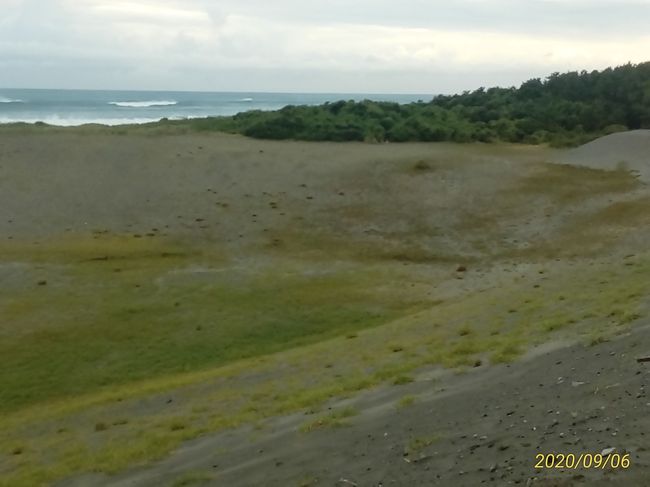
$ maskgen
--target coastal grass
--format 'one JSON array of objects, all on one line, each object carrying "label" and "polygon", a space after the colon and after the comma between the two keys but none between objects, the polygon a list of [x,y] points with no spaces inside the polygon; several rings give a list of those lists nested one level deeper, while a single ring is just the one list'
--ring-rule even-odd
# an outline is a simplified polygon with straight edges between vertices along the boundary
[{"label": "coastal grass", "polygon": [[189,472],[175,479],[170,485],[170,487],[197,487],[203,485],[205,485],[214,479],[214,477],[211,473],[207,472],[199,471]]},{"label": "coastal grass", "polygon": [[[422,301],[406,304],[390,285],[390,275],[333,270],[303,280],[305,262],[286,264],[282,273],[274,269],[228,281],[227,295],[220,281],[189,285],[177,271],[191,264],[182,256],[170,267],[157,261],[144,265],[133,259],[133,276],[119,275],[117,288],[136,281],[155,302],[142,301],[136,290],[105,292],[104,296],[116,295],[103,304],[84,295],[68,297],[52,282],[15,291],[14,299],[32,300],[32,306],[9,307],[14,319],[2,323],[21,323],[23,341],[3,349],[15,371],[32,384],[30,395],[20,394],[19,384],[5,375],[3,381],[13,392],[0,424],[0,486],[40,485],[87,471],[110,473],[163,456],[189,438],[246,424],[262,424],[269,417],[323,407],[330,399],[347,397],[361,390],[415,376],[422,367],[437,365],[463,369],[486,357],[492,362],[511,362],[532,346],[553,340],[608,338],[624,332],[648,310],[650,257],[638,254],[631,265],[609,263],[562,270],[545,270],[543,285],[533,278],[426,307]],[[218,327],[203,335],[196,330],[197,320],[210,330],[204,314],[179,315],[172,325],[164,320],[179,296],[219,316],[226,326],[230,319],[237,325],[226,329],[227,334],[242,333],[228,345],[240,354],[219,347],[229,336],[218,332]],[[56,384],[39,393],[40,385],[30,377],[37,369],[22,371],[19,367],[29,367],[22,350],[28,343],[43,347],[33,336],[55,337],[58,330],[63,338],[51,349],[62,356],[41,357],[32,353],[28,358],[53,371],[50,379]],[[92,283],[106,285],[110,260],[91,260],[83,272],[75,264],[65,270],[69,287],[95,295]],[[162,338],[171,333],[174,343],[201,350],[197,342],[209,342],[211,352],[199,361],[187,356],[178,361],[166,354],[183,354]],[[104,347],[86,342],[103,341],[102,334],[83,334],[81,307],[96,320],[108,313],[102,332],[109,335]],[[308,430],[345,424],[354,415],[341,410],[309,423]],[[55,309],[61,307],[46,324],[35,311],[48,304]],[[115,309],[128,324],[116,335],[106,329],[115,326]],[[146,322],[141,316],[149,316],[156,324],[139,335],[136,325]],[[122,307],[145,306],[146,314],[134,317]],[[201,268],[224,266],[224,259],[204,260]],[[285,324],[307,326],[299,336],[281,326]],[[300,312],[302,304],[322,318],[320,322]],[[148,353],[147,347],[156,330],[162,331],[160,339]],[[76,310],[71,323],[62,319],[63,308]],[[81,374],[68,367],[98,363]],[[134,372],[124,381],[123,361],[130,364]],[[81,362],[64,357],[71,351],[80,352]],[[380,319],[367,314],[384,307]],[[154,306],[164,306],[165,313],[156,316]],[[51,262],[59,274],[64,261]],[[118,354],[112,369],[109,352]],[[352,307],[341,315],[341,302]],[[3,295],[2,310],[6,313],[8,303]],[[94,352],[87,354],[79,348],[87,346]],[[63,345],[69,339],[78,349]],[[391,293],[397,301],[386,301]],[[130,349],[129,340],[139,343]],[[124,333],[131,339],[118,340]],[[61,360],[67,367],[55,367]],[[466,327],[471,333],[458,333]],[[84,381],[82,390],[76,381]]]},{"label": "coastal grass", "polygon": [[418,453],[439,441],[441,441],[439,437],[435,435],[429,436],[422,436],[412,437],[409,442],[405,449],[405,454],[412,455]]},{"label": "coastal grass", "polygon": [[303,432],[309,432],[324,428],[332,428],[346,426],[350,425],[349,418],[354,417],[360,413],[354,408],[350,407],[347,407],[342,409],[334,411],[325,416],[319,418],[303,425],[300,429]]},{"label": "coastal grass", "polygon": [[415,404],[416,400],[417,400],[416,396],[412,395],[405,395],[397,402],[396,407],[398,409],[402,409],[407,408]]},{"label": "coastal grass", "polygon": [[319,275],[270,268],[251,275],[231,272],[220,256],[184,252],[174,248],[144,247],[139,241],[112,240],[107,243],[78,242],[69,249],[55,242],[49,249],[41,245],[32,255],[3,254],[34,268],[34,280],[7,292],[0,299],[0,355],[4,358],[0,374],[0,411],[5,412],[61,397],[74,396],[165,375],[171,375],[214,367],[245,358],[268,354],[386,323],[418,303],[392,299],[387,293],[372,290],[388,278],[365,271],[323,272]]}]

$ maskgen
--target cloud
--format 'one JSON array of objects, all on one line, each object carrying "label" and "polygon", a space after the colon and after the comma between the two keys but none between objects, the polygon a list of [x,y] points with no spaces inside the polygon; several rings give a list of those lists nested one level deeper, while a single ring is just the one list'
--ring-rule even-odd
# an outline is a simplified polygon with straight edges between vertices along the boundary
[{"label": "cloud", "polygon": [[[102,88],[328,91],[390,91],[447,92],[497,83],[510,84],[557,70],[600,68],[629,61],[642,62],[650,51],[650,40],[644,20],[650,17],[650,1],[576,0],[463,0],[457,2],[362,0],[350,1],[244,0],[111,0],[0,0],[4,11],[0,24],[0,86],[46,86]],[[409,79],[401,79],[400,73],[408,73]]]}]

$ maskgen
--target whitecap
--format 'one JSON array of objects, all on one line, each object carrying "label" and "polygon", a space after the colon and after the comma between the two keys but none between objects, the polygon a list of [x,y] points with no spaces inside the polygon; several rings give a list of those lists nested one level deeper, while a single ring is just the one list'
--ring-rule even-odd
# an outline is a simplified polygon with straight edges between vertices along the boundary
[{"label": "whitecap", "polygon": [[251,102],[255,100],[252,98],[244,98],[237,100],[240,102]]},{"label": "whitecap", "polygon": [[152,100],[148,101],[112,101],[107,104],[125,108],[143,108],[159,106],[170,106],[177,105],[178,101],[168,100]]},{"label": "whitecap", "polygon": [[73,126],[80,126],[88,124],[97,124],[111,126],[141,124],[156,122],[160,121],[160,118],[79,118],[55,115],[50,115],[43,117],[36,116],[19,118],[4,117],[0,117],[0,124],[23,123],[33,124],[39,122],[44,123],[49,125],[66,127]]},{"label": "whitecap", "polygon": [[0,96],[0,103],[24,103],[24,101],[20,99],[13,99]]}]

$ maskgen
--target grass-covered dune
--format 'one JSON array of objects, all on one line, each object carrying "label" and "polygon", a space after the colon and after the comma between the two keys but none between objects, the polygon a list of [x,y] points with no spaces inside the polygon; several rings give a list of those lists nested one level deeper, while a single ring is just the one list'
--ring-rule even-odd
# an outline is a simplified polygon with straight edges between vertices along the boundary
[{"label": "grass-covered dune", "polygon": [[[555,339],[598,343],[624,331],[647,314],[648,279],[647,232],[649,219],[647,187],[630,173],[550,164],[560,151],[541,146],[493,144],[344,144],[253,140],[235,135],[199,133],[152,136],[151,132],[118,135],[102,128],[57,129],[7,127],[0,136],[0,486],[40,486],[88,472],[114,473],[161,457],[188,439],[243,424],[260,426],[271,416],[299,411],[311,416],[329,400],[377,386],[395,387],[407,384],[425,367],[462,368],[513,361],[533,345]],[[305,435],[315,430],[322,413],[304,420]]]}]

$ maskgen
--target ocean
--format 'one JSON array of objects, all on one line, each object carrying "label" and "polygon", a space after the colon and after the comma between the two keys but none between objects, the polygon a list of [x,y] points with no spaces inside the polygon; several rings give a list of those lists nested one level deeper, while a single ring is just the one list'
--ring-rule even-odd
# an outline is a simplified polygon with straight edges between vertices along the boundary
[{"label": "ocean", "polygon": [[231,115],[250,110],[276,110],[288,105],[314,105],[341,100],[362,100],[387,101],[406,103],[431,100],[434,95],[366,94],[335,94],[199,92],[61,90],[0,89],[0,123],[25,122],[44,122],[52,125],[71,126],[93,123],[111,125],[145,123],[159,120],[163,118],[176,119]]}]

